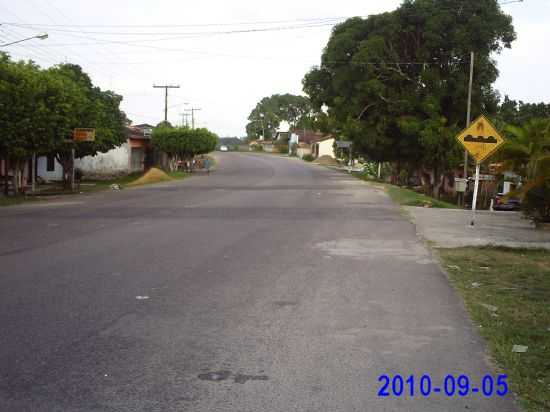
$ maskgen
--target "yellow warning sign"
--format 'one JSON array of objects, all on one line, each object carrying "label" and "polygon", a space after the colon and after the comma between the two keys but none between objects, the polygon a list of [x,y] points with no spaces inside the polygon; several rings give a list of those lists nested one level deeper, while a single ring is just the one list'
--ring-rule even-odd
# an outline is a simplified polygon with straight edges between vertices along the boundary
[{"label": "yellow warning sign", "polygon": [[483,161],[496,152],[505,142],[504,138],[499,134],[489,120],[483,115],[481,115],[467,128],[457,136],[457,140],[461,143],[473,158],[479,163]]}]

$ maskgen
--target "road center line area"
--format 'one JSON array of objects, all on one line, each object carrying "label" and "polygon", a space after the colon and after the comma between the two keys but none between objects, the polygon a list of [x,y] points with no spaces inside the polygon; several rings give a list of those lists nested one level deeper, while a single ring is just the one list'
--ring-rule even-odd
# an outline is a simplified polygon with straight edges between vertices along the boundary
[{"label": "road center line area", "polygon": [[[144,189],[110,191],[85,197],[83,201],[58,207],[14,206],[0,210],[0,411],[332,411],[464,411],[505,412],[517,411],[512,395],[496,396],[501,384],[497,370],[487,360],[485,346],[456,293],[427,246],[417,236],[415,228],[382,190],[339,171],[276,156],[238,153],[218,153],[215,172]],[[467,376],[471,390],[468,396],[450,393],[451,376],[461,388]],[[484,396],[490,376],[495,393]],[[425,395],[428,379],[432,390]]]}]

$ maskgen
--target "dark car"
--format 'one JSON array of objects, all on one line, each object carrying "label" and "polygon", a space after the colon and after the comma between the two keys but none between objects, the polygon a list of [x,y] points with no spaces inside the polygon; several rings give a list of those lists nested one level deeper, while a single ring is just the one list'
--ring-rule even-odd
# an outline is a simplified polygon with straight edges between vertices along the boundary
[{"label": "dark car", "polygon": [[506,195],[500,193],[495,196],[493,207],[494,210],[501,211],[517,211],[521,209],[521,202],[518,198],[510,197],[506,197]]}]

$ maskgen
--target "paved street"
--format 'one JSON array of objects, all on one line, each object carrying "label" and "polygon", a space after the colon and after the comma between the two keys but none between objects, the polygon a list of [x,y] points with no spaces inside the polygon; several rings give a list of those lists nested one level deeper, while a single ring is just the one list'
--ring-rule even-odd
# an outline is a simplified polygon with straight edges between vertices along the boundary
[{"label": "paved street", "polygon": [[446,374],[467,374],[479,387],[482,375],[493,372],[486,359],[483,344],[447,280],[409,222],[385,194],[345,174],[296,160],[264,155],[229,153],[219,155],[218,170],[209,176],[198,175],[186,181],[66,199],[57,205],[48,203],[0,209],[0,411],[134,411],[303,411],[485,411],[516,411],[511,398],[485,398],[482,394],[450,398],[443,395],[383,398],[377,396],[381,374],[430,375],[438,387]]}]

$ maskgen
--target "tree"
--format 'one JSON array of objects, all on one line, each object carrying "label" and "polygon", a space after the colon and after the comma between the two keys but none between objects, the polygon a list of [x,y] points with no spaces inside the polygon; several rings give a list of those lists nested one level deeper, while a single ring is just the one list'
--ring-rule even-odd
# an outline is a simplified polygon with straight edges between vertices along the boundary
[{"label": "tree", "polygon": [[158,127],[153,130],[152,139],[153,146],[159,150],[166,153],[170,160],[170,169],[175,170],[178,159],[184,161],[191,159],[197,155],[205,154],[215,150],[218,140],[218,136],[204,128],[194,129],[183,127],[171,127]]},{"label": "tree", "polygon": [[504,125],[508,124],[519,125],[526,123],[532,119],[537,118],[541,119],[550,118],[550,104],[540,103],[525,103],[521,101],[512,100],[506,95],[502,103],[499,105],[497,119],[500,125]]},{"label": "tree", "polygon": [[462,0],[458,6],[456,0],[406,0],[397,10],[365,18],[353,18],[335,27],[322,56],[321,65],[308,73],[304,80],[304,90],[309,97],[315,110],[326,107],[333,134],[353,140],[356,152],[376,161],[395,162],[397,171],[402,167],[414,168],[428,178],[428,185],[433,195],[438,196],[442,176],[460,163],[460,150],[454,138],[455,133],[464,126],[470,50],[476,53],[476,69],[474,73],[473,113],[495,114],[499,95],[491,88],[499,73],[491,56],[510,46],[515,37],[510,17],[502,12],[496,0]]},{"label": "tree", "polygon": [[[64,138],[53,150],[57,159],[62,166],[65,184],[69,184],[72,177],[72,150],[75,149],[75,158],[81,158],[87,156],[94,156],[98,153],[104,153],[124,143],[127,139],[125,127],[128,121],[125,114],[120,109],[122,97],[111,91],[103,91],[98,87],[93,86],[91,79],[78,65],[68,64],[62,64],[48,70],[47,73],[72,89],[74,93],[81,96],[77,102],[63,108],[63,114],[70,127],[58,131]],[[96,136],[94,142],[72,142],[72,129],[81,127],[92,128],[96,129]]]},{"label": "tree", "polygon": [[0,140],[0,148],[2,157],[6,158],[14,172],[14,189],[17,195],[19,184],[18,179],[25,161],[33,154],[43,154],[48,153],[63,144],[71,125],[71,116],[67,114],[72,112],[72,107],[78,106],[84,98],[75,85],[54,76],[50,73],[42,70],[32,62],[12,62],[6,55],[2,55],[0,63],[0,126],[2,133]]},{"label": "tree", "polygon": [[311,124],[312,118],[312,112],[311,105],[307,97],[288,94],[275,94],[271,96],[263,98],[252,111],[248,118],[249,122],[246,127],[247,134],[249,138],[260,135],[265,132],[264,138],[268,139],[272,139],[281,122],[286,120],[292,127],[299,128],[306,127]]},{"label": "tree", "polygon": [[503,170],[512,170],[522,177],[523,183],[517,194],[523,198],[526,211],[538,220],[550,221],[550,117],[548,118],[531,118],[523,126],[508,125],[505,129],[508,138],[500,156],[503,161]]},{"label": "tree", "polygon": [[541,184],[546,179],[550,179],[550,118],[543,119],[539,118],[533,118],[521,126],[509,125],[505,127],[505,132],[508,137],[505,145],[502,151],[501,157],[505,163],[504,168],[512,170],[519,175],[523,177],[525,181],[524,186],[527,190],[531,187]]}]

